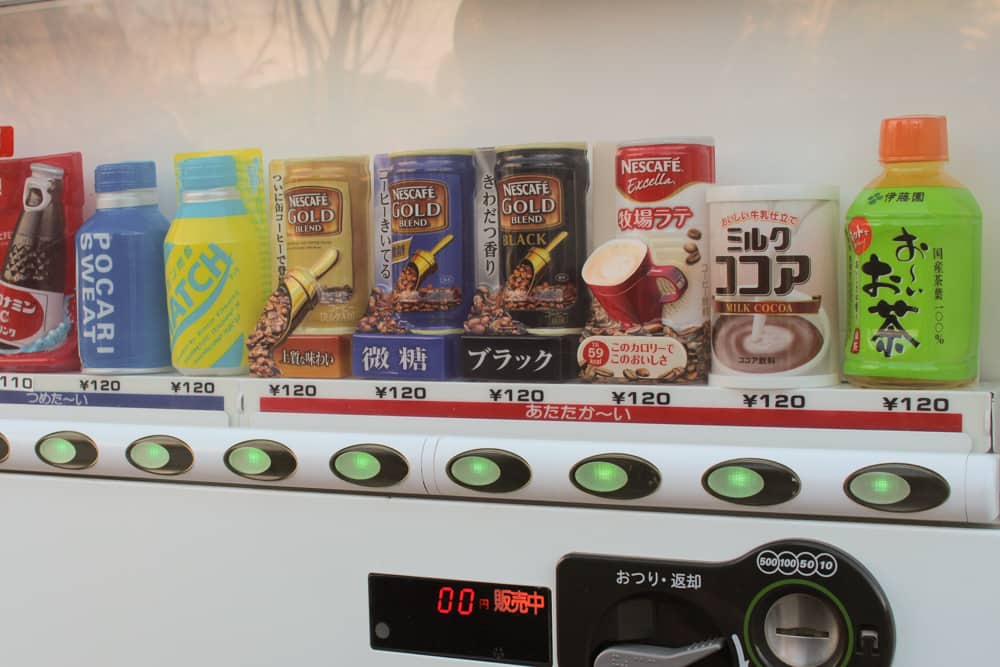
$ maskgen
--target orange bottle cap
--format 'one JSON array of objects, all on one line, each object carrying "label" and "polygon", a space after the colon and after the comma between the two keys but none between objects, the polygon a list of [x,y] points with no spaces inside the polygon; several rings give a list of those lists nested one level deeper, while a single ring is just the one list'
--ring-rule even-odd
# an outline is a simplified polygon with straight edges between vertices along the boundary
[{"label": "orange bottle cap", "polygon": [[879,155],[881,163],[943,161],[948,160],[948,146],[946,116],[916,115],[882,119],[881,125]]}]

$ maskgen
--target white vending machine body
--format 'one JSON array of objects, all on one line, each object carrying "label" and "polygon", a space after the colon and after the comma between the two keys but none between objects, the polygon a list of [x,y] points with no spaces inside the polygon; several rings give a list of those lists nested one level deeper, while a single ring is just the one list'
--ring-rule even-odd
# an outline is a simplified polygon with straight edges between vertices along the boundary
[{"label": "white vending machine body", "polygon": [[[178,664],[251,666],[341,664],[399,667],[407,665],[475,665],[481,662],[372,650],[368,582],[371,573],[515,584],[556,590],[556,565],[570,553],[714,563],[735,559],[775,540],[805,539],[829,545],[855,558],[876,579],[892,609],[896,640],[894,664],[910,667],[987,664],[993,654],[1000,580],[995,574],[1000,534],[995,528],[888,524],[490,503],[161,484],[12,474],[0,478],[0,506],[6,507],[2,551],[4,582],[0,608],[4,661],[13,665],[79,665],[171,667]],[[553,659],[559,615],[553,615]],[[435,599],[426,599],[427,614],[434,614]]]}]

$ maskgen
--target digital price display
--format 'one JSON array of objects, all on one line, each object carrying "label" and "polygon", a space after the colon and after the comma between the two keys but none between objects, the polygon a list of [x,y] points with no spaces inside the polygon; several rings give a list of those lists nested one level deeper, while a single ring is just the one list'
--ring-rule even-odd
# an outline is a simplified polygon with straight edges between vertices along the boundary
[{"label": "digital price display", "polygon": [[436,579],[377,574],[369,574],[370,630],[371,646],[375,649],[526,665],[551,665],[551,593],[548,588],[507,584]]}]

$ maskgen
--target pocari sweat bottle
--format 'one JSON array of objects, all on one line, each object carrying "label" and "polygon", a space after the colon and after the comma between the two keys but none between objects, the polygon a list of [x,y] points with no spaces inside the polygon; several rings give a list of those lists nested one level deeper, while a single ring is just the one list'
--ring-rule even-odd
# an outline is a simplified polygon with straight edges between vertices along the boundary
[{"label": "pocari sweat bottle", "polygon": [[162,245],[170,224],[157,207],[155,162],[147,161],[99,165],[95,170],[96,212],[76,233],[76,258],[78,339],[83,371],[91,373],[155,373],[171,369]]}]

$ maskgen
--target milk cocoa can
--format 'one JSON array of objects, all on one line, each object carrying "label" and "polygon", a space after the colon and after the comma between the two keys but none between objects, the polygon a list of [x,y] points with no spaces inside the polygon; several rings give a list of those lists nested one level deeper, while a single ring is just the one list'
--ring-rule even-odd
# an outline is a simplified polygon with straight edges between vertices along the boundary
[{"label": "milk cocoa can", "polygon": [[764,185],[712,187],[708,193],[710,226],[712,313],[712,366],[709,384],[737,388],[788,388],[826,386],[839,382],[837,291],[837,243],[839,231],[839,189],[833,186]]}]

